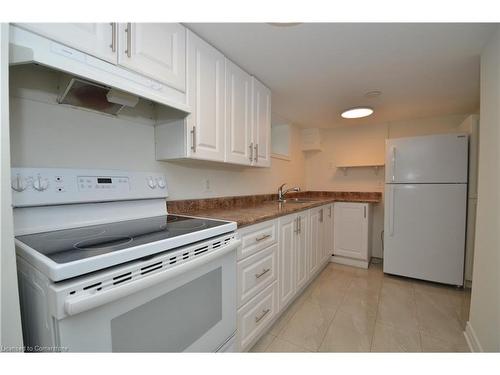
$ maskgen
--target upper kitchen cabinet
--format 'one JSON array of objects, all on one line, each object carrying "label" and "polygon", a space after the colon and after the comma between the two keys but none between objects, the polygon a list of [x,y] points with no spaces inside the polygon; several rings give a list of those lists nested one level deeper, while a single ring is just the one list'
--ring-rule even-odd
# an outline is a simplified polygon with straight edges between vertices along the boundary
[{"label": "upper kitchen cabinet", "polygon": [[191,136],[188,154],[192,158],[219,161],[224,161],[225,119],[225,58],[220,52],[191,32],[188,32],[188,101],[192,111],[187,120],[188,131]]},{"label": "upper kitchen cabinet", "polygon": [[254,146],[254,166],[269,167],[271,164],[271,91],[254,77],[252,77],[252,130]]},{"label": "upper kitchen cabinet", "polygon": [[187,118],[183,118],[173,121],[169,119],[164,122],[160,120],[155,130],[156,142],[156,160],[185,159],[197,159],[223,162],[225,158],[225,57],[216,49],[188,30],[187,37],[187,89],[188,103],[191,109],[191,113]]},{"label": "upper kitchen cabinet", "polygon": [[114,23],[20,23],[18,26],[38,34],[99,58],[106,61],[116,64],[117,60],[117,41],[116,37],[118,24]]},{"label": "upper kitchen cabinet", "polygon": [[118,42],[119,46],[118,63],[120,65],[164,83],[181,91],[186,91],[186,28],[180,24],[176,23],[124,23],[119,25]]},{"label": "upper kitchen cabinet", "polygon": [[9,34],[11,51],[10,58],[10,65],[29,64],[36,64],[86,80],[95,82],[104,86],[121,90],[183,112],[184,116],[191,111],[187,102],[186,85],[186,36],[187,30],[182,24],[172,23],[24,23],[11,25]]},{"label": "upper kitchen cabinet", "polygon": [[226,144],[226,161],[232,163],[247,165],[254,163],[254,143],[252,139],[252,77],[232,62],[226,59]]},{"label": "upper kitchen cabinet", "polygon": [[156,140],[156,160],[195,159],[251,166],[270,167],[271,105],[271,94],[269,89],[249,74],[223,56],[219,51],[190,31],[187,30],[187,95],[191,113],[186,119],[159,119],[155,132]]}]

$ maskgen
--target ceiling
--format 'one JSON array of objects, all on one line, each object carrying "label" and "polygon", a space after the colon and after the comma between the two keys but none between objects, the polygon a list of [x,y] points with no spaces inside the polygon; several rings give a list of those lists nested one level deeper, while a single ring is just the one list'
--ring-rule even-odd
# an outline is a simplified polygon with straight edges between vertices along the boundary
[{"label": "ceiling", "polygon": [[[483,44],[499,24],[435,24],[305,23],[290,27],[275,26],[265,23],[188,23],[188,27],[218,48],[229,58],[264,82],[272,91],[272,104],[274,112],[303,127],[317,127],[326,128],[352,124],[378,123],[450,114],[470,113],[479,109],[479,57]],[[339,116],[344,109],[367,104],[375,109],[375,114],[365,119],[347,120]],[[373,90],[383,91],[381,96],[373,98],[364,97],[365,93]]]}]

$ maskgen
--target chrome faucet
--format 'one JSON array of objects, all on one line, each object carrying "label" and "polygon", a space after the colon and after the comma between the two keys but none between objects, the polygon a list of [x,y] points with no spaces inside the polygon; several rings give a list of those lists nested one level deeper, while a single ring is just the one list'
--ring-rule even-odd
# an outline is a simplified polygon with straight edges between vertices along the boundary
[{"label": "chrome faucet", "polygon": [[278,201],[281,202],[285,202],[285,195],[289,192],[298,192],[300,191],[300,187],[294,187],[283,191],[283,187],[287,184],[285,183],[278,188]]}]

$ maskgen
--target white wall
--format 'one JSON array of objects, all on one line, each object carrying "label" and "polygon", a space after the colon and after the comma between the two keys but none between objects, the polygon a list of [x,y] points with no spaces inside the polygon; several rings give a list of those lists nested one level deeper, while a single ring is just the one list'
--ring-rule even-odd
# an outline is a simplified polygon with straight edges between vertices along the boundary
[{"label": "white wall", "polygon": [[[167,175],[170,199],[176,199],[268,193],[275,192],[278,186],[284,182],[304,188],[304,160],[300,147],[300,131],[292,125],[291,144],[291,161],[272,159],[272,168],[249,168],[213,163],[188,161],[170,162],[159,162],[155,160],[153,121],[147,117],[147,111],[118,118],[56,104],[57,79],[49,73],[39,69],[26,70],[16,68],[12,73],[13,84],[11,88],[11,131],[12,165],[18,167],[55,167],[100,168],[161,171]],[[210,191],[204,191],[203,179],[210,179]]]},{"label": "white wall", "polygon": [[478,200],[476,226],[476,236],[473,272],[474,280],[472,288],[471,305],[467,332],[476,350],[493,351],[500,352],[500,259],[499,222],[500,202],[499,198],[500,186],[499,182],[500,176],[499,164],[500,160],[500,133],[499,129],[500,121],[499,105],[500,101],[500,28],[488,42],[481,56],[481,90],[479,166],[478,183]]},{"label": "white wall", "polygon": [[[385,152],[385,139],[400,137],[455,132],[467,115],[450,115],[440,117],[419,119],[387,123],[376,125],[355,125],[331,129],[321,129],[322,137],[322,151],[314,151],[306,152],[305,167],[305,174],[306,190],[360,191],[384,191],[384,171],[383,167],[376,174],[374,168],[356,168],[348,170],[347,175],[336,166],[344,165],[383,164]],[[383,201],[374,207],[373,214],[372,255],[378,257],[383,257],[382,249],[381,234],[383,228]]]}]

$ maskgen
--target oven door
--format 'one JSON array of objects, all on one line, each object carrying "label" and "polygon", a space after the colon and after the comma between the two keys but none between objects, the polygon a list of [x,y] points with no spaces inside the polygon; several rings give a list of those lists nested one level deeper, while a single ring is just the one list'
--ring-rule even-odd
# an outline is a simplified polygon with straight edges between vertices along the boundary
[{"label": "oven door", "polygon": [[70,351],[112,352],[215,352],[236,332],[236,249],[240,242],[236,240],[211,254],[194,261],[185,263],[176,268],[175,276],[157,275],[162,281],[153,284],[142,281],[142,285],[134,285],[133,281],[126,285],[128,289],[119,291],[120,299],[116,294],[109,296],[108,301],[87,299],[75,301],[67,300],[65,308],[71,315],[56,322],[57,345]]}]

